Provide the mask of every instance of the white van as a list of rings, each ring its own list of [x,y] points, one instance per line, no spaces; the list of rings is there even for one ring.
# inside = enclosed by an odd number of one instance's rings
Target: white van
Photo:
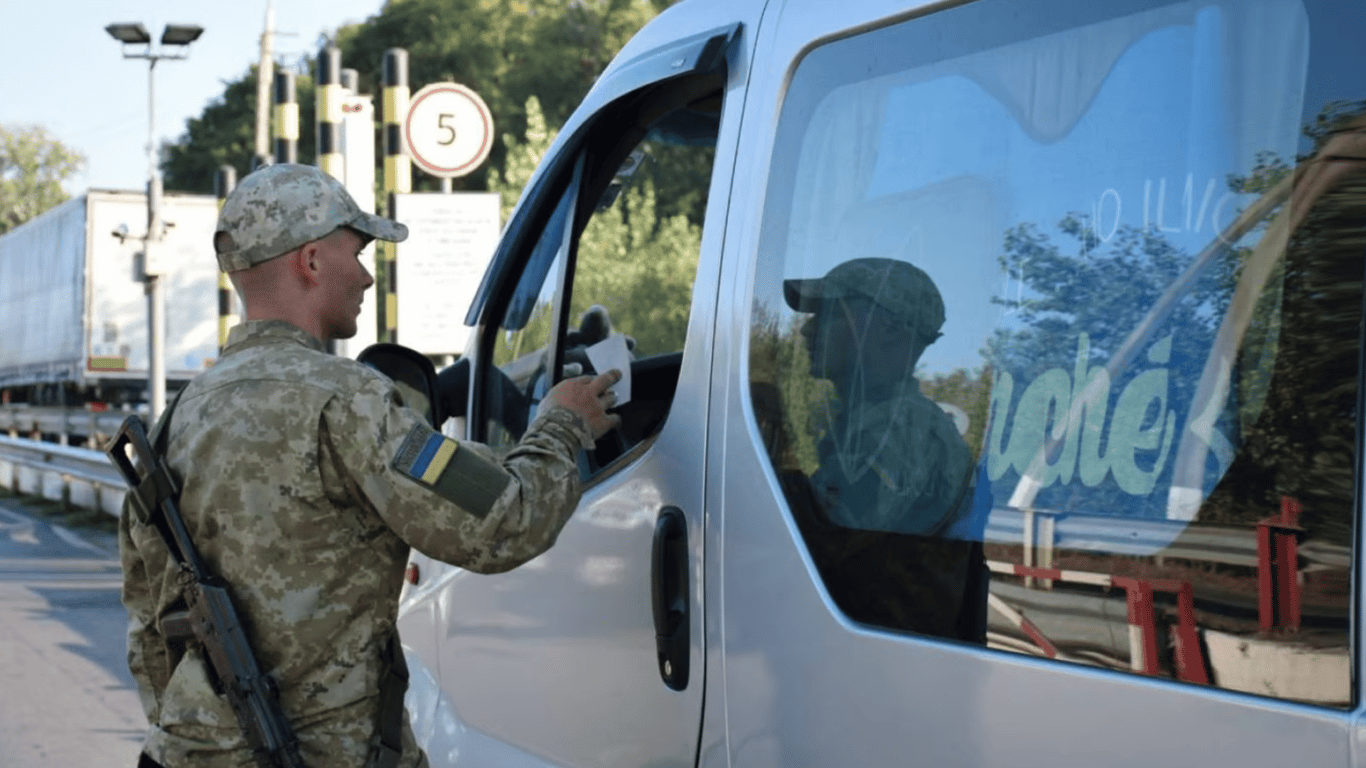
[[[593,367],[589,345],[624,347],[632,362],[623,426],[582,456],[582,505],[549,553],[506,575],[477,575],[414,555],[399,622],[413,674],[407,702],[432,766],[686,767],[907,766],[1366,766],[1360,631],[1362,285],[1366,232],[1366,3],[1337,0],[977,0],[685,0],[660,15],[624,48],[559,134],[514,213],[468,316],[473,377],[461,427],[469,439],[510,446],[551,379]]]

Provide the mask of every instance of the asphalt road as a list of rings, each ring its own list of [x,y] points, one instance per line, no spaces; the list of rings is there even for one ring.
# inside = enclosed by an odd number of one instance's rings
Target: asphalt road
[[[134,766],[146,723],[125,659],[126,615],[119,602],[120,578],[115,537],[106,529],[82,528],[79,533],[55,523],[34,506],[0,494],[0,765],[9,768],[44,768],[54,766]]]

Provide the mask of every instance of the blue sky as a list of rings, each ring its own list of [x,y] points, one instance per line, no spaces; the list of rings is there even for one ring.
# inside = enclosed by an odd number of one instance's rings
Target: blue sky
[[[186,121],[223,93],[225,81],[240,78],[257,59],[268,0],[212,0],[190,3],[183,0],[0,0],[0,16],[6,33],[0,63],[0,124],[38,124],[87,157],[87,167],[66,186],[75,195],[89,188],[143,189],[147,175],[147,61],[122,59],[120,45],[103,30],[109,23],[141,21],[156,38],[166,23],[197,24],[206,30],[183,61],[163,61],[156,66],[156,140],[172,140],[184,133]],[[377,14],[384,0],[274,0],[277,62],[293,63],[316,56],[323,33]]]

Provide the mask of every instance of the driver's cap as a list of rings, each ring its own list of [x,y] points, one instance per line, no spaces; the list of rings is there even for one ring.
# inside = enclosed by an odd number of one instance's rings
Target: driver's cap
[[[907,262],[883,258],[861,258],[839,263],[822,278],[784,280],[784,299],[789,306],[800,312],[819,312],[825,300],[858,296],[868,300],[908,327],[926,334],[935,334],[944,323],[945,309],[941,294],[930,277],[922,270]]]

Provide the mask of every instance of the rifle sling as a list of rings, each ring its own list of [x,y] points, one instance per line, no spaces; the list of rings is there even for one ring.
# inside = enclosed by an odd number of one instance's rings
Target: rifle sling
[[[152,444],[153,453],[158,460],[157,466],[132,490],[132,508],[138,512],[140,523],[154,525],[173,558],[181,566],[185,566],[186,558],[176,543],[161,506],[166,499],[176,497],[178,489],[166,466],[166,448],[171,417],[184,391],[183,387],[163,412],[153,427],[148,439]]]

